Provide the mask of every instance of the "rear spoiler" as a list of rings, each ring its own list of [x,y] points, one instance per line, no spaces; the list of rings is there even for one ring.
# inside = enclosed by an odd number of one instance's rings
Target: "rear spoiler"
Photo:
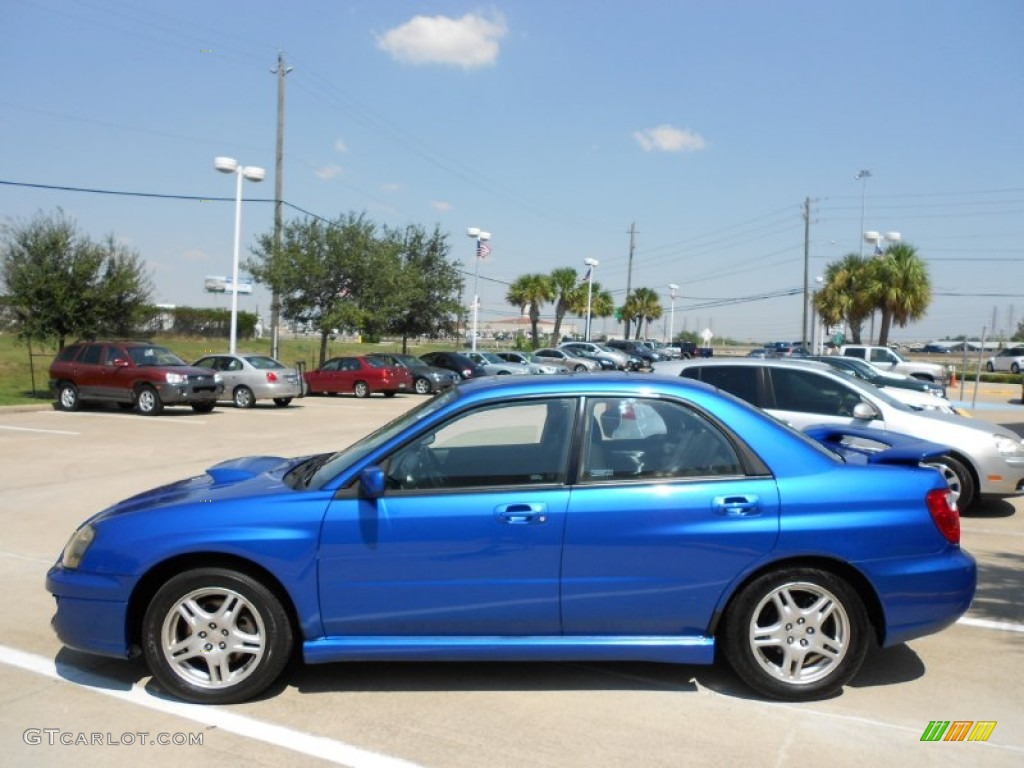
[[[929,459],[933,459],[949,453],[950,447],[895,432],[843,424],[811,425],[802,431],[808,436],[842,455],[851,462],[873,464],[917,465]]]

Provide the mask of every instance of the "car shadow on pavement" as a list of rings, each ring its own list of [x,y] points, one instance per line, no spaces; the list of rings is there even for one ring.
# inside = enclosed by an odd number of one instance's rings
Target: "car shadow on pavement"
[[[54,661],[57,674],[63,679],[87,687],[123,691],[129,691],[139,682],[150,674],[142,659],[126,660],[106,658],[62,648],[55,657]]]
[[[987,554],[984,563],[978,563],[978,588],[970,608],[970,616],[977,619],[1018,624],[1024,623],[1024,606],[1021,602],[1021,595],[1024,590],[1024,555],[1015,553],[996,553]]]
[[[905,683],[922,677],[926,671],[925,665],[919,656],[905,642],[888,648],[874,647],[870,649],[861,669],[848,685],[855,688],[868,688]]]
[[[972,504],[969,510],[965,511],[961,510],[961,517],[973,519],[989,519],[1011,517],[1016,513],[1015,507],[1009,500],[999,499],[979,499]]]

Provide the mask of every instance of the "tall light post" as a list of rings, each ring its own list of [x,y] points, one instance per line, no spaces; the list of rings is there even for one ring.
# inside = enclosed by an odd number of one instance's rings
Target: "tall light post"
[[[873,245],[873,256],[881,259],[884,255],[882,248],[882,243],[887,242],[895,243],[901,241],[901,234],[898,232],[892,232],[880,233],[876,231],[867,231],[863,233],[863,241]],[[875,310],[872,310],[871,315],[870,335],[869,344],[874,337]]]
[[[474,268],[473,325],[472,330],[471,350],[475,352],[477,348],[479,302],[478,282],[479,262],[489,254],[490,249],[487,243],[491,236],[490,232],[485,232],[475,227],[468,227],[466,232],[467,236],[476,240]]]
[[[671,304],[669,334],[668,344],[671,346],[674,340],[674,324],[675,302],[679,286],[673,283],[668,285],[669,290],[670,288]]]
[[[214,165],[217,170],[224,173],[233,173],[237,176],[232,278],[232,302],[230,328],[230,353],[236,353],[238,298],[239,266],[241,227],[242,195],[242,183],[243,177],[254,182],[261,182],[265,177],[265,169],[252,166],[242,166],[233,158],[220,156],[214,158]]]
[[[872,177],[872,173],[870,170],[864,169],[859,171],[854,175],[854,179],[862,182],[862,199],[861,212],[860,229],[862,233],[864,230],[864,216],[865,210],[866,188],[867,179]],[[863,255],[862,242],[859,255]]]
[[[583,263],[588,267],[587,278],[588,289],[587,298],[587,308],[585,328],[585,341],[589,342],[591,337],[592,307],[592,293],[593,275],[594,271],[599,264],[598,259],[586,258]]]

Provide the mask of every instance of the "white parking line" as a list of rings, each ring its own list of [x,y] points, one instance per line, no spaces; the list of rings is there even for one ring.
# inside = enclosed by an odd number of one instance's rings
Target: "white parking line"
[[[961,617],[956,623],[979,628],[1011,632],[1024,633],[1024,624],[1011,622],[997,621],[967,617]]]
[[[166,424],[203,425],[208,423],[203,420],[199,420],[189,417],[157,417],[126,413],[83,412],[79,411],[75,412],[51,411],[50,415],[66,418],[76,417],[81,418],[94,417],[127,419],[156,424]]]
[[[59,434],[76,436],[82,434],[79,432],[75,432],[71,431],[31,428],[0,425],[0,429],[4,430],[25,432],[49,434]]]
[[[87,670],[75,668],[75,679],[93,686],[87,686],[91,691],[153,710],[186,719],[208,727],[215,727],[243,737],[256,740],[305,755],[352,768],[418,768],[417,764],[365,750],[330,738],[317,736],[212,707],[184,703],[156,698],[136,684],[129,690],[117,690],[112,687],[113,680]],[[36,674],[74,684],[58,673],[55,662],[44,657],[0,645],[0,662]]]

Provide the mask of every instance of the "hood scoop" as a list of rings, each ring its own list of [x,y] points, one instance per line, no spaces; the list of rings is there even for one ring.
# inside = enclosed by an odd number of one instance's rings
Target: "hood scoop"
[[[288,460],[280,457],[268,456],[256,456],[236,459],[223,462],[209,468],[205,471],[217,485],[233,483],[246,480],[286,464]]]

